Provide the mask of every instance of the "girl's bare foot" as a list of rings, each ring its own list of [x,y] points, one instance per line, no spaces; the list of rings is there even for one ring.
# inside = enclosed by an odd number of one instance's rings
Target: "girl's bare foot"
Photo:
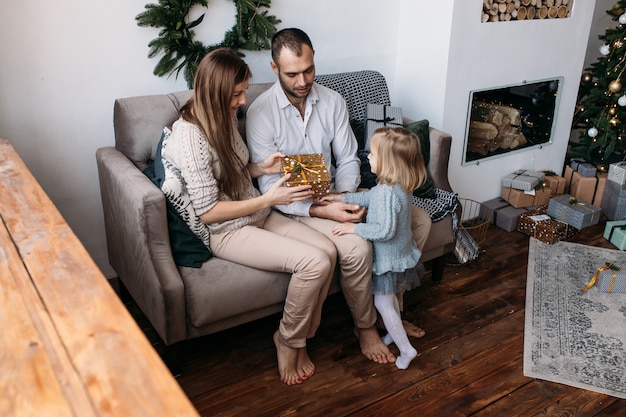
[[[315,370],[315,366],[312,362],[305,347],[298,349],[296,367],[300,376],[304,380],[310,378],[314,374]]]
[[[382,340],[375,326],[368,329],[355,329],[355,333],[359,340],[362,352],[367,358],[377,363],[390,363],[395,362],[396,358]]]
[[[276,347],[279,372],[282,382],[287,385],[301,384],[303,381],[299,374],[298,374],[296,366],[299,349],[290,348],[280,341],[278,335],[278,330],[273,334],[273,339]]]

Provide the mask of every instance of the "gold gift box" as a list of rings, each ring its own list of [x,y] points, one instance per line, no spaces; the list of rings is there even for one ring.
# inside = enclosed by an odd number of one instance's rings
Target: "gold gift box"
[[[311,184],[315,196],[323,196],[328,194],[330,190],[330,175],[322,154],[298,154],[296,155],[289,155],[282,159],[282,165],[283,173],[290,173],[291,177],[285,184],[288,186],[293,186]]]
[[[549,244],[553,244],[559,241],[564,240],[572,236],[578,232],[576,229],[563,222],[552,218],[546,214],[547,206],[543,205],[528,211],[520,216],[517,230],[535,238]]]

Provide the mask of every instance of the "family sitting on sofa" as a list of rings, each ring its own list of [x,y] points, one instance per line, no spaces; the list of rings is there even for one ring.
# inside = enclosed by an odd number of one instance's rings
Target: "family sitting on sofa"
[[[251,74],[247,65],[235,52],[223,48],[212,51],[201,61],[196,72],[193,95],[180,110],[180,117],[162,139],[160,152],[166,175],[162,188],[167,190],[169,175],[184,183],[190,204],[178,212],[194,233],[216,257],[268,271],[283,271],[291,274],[280,325],[274,335],[281,381],[289,385],[301,383],[315,373],[315,367],[306,350],[306,340],[314,336],[320,322],[322,310],[337,264],[340,272],[340,285],[354,320],[355,332],[365,357],[378,363],[393,363],[404,370],[416,352],[396,358],[387,345],[398,337],[381,338],[376,327],[377,318],[371,288],[374,258],[371,243],[355,233],[337,233],[336,224],[365,222],[366,207],[330,199],[314,198],[310,184],[284,186],[291,174],[281,175],[281,160],[288,154],[322,154],[329,165],[332,193],[354,193],[361,183],[357,141],[351,128],[345,102],[340,94],[315,82],[314,49],[308,36],[300,29],[280,30],[272,39],[270,64],[279,80],[251,104],[246,115],[246,144],[237,129],[237,114],[240,107],[246,105],[246,91]],[[414,262],[398,262],[417,274],[419,256],[430,229],[431,218],[424,210],[409,204]],[[425,332],[411,323],[399,321],[403,291],[417,285],[401,286],[405,270],[376,271],[392,281],[397,293],[390,305],[405,336],[423,337]],[[402,133],[415,136],[423,174],[417,178],[417,186],[425,181],[426,171],[419,149],[419,138],[404,128]],[[372,150],[369,156],[373,173],[384,157]],[[395,211],[399,199],[390,199]]]

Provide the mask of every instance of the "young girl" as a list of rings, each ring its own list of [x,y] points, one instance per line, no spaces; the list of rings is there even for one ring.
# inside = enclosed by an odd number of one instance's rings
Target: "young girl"
[[[400,356],[394,362],[399,369],[406,369],[417,353],[409,341],[402,323],[398,301],[395,294],[402,290],[409,290],[419,285],[419,276],[415,268],[421,256],[411,235],[411,217],[412,191],[420,186],[426,178],[426,169],[422,156],[418,137],[408,129],[383,127],[376,130],[371,140],[371,148],[368,158],[373,173],[377,174],[377,185],[368,191],[356,193],[334,194],[323,197],[322,201],[340,201],[368,208],[366,223],[340,223],[334,227],[333,233],[339,235],[353,233],[373,242],[374,255],[371,291],[374,295],[374,303],[383,320],[388,333],[382,340],[388,344],[394,342],[400,350]]]

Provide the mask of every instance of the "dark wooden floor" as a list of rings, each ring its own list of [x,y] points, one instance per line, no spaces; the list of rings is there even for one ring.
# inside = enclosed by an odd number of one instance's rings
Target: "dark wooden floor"
[[[491,226],[479,260],[464,266],[447,266],[442,284],[432,285],[428,272],[421,287],[405,294],[405,316],[426,330],[426,337],[411,340],[419,353],[407,371],[399,371],[392,365],[379,365],[365,359],[352,332],[352,321],[341,294],[330,296],[326,302],[323,320],[317,335],[309,344],[309,352],[316,365],[316,374],[302,385],[286,387],[279,382],[274,348],[271,336],[280,319],[277,315],[190,342],[186,349],[178,381],[199,412],[204,416],[435,416],[609,416],[626,415],[626,400],[523,376],[523,334],[528,236],[518,232],[507,232]],[[591,245],[615,248],[602,237],[604,220],[599,225],[588,228],[568,240]],[[156,340],[154,333],[136,308],[130,303],[129,308],[150,338]]]

